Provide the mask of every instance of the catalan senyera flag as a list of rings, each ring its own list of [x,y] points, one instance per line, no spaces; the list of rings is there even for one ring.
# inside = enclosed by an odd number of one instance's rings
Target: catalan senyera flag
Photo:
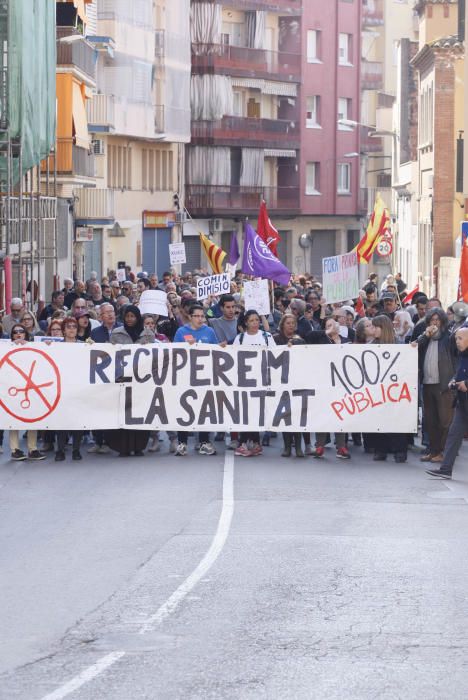
[[[363,263],[369,263],[373,253],[380,239],[384,233],[389,227],[390,219],[388,210],[378,192],[377,194],[373,212],[371,216],[364,236],[355,248],[358,258],[358,262]]]
[[[226,254],[222,249],[211,241],[201,232],[199,232],[201,244],[204,250],[214,274],[219,274],[223,272],[223,264]]]
[[[462,238],[463,242],[461,253],[460,269],[459,280],[459,287],[458,300],[461,301],[461,300],[468,303],[468,237]]]

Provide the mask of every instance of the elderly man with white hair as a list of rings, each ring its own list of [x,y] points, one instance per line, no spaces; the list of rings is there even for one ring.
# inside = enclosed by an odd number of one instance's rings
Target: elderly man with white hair
[[[459,355],[459,360],[457,370],[455,376],[449,386],[456,394],[456,407],[445,445],[443,459],[439,469],[431,469],[425,470],[429,475],[445,479],[451,479],[454,464],[465,435],[468,430],[468,327],[462,327],[457,330],[455,334],[455,339]]]
[[[24,306],[23,302],[21,298],[12,298],[10,306],[10,314],[3,316],[2,321],[3,331],[5,335],[9,336],[14,325],[21,322],[21,318],[24,310]]]

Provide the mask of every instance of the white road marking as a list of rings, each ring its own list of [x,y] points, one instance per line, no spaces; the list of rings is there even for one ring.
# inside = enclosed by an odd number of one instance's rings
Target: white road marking
[[[157,611],[146,620],[139,631],[139,634],[144,634],[167,619],[206,574],[216,561],[224,548],[231,526],[234,509],[234,456],[232,452],[226,451],[224,463],[222,508],[215,536],[209,549],[196,568]],[[102,657],[94,664],[86,668],[82,672],[50,694],[43,696],[40,700],[62,700],[101,674],[126,655],[126,651],[115,651]]]

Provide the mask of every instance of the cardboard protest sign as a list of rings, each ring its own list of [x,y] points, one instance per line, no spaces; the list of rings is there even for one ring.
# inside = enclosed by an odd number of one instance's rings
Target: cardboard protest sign
[[[359,278],[357,253],[354,251],[347,254],[323,258],[322,262],[323,280],[323,295],[328,303],[336,303],[352,299],[357,297],[359,293]]]
[[[413,432],[417,430],[418,381],[416,349],[406,345],[342,345],[259,348],[254,347],[175,344],[126,345],[66,343],[16,345],[3,342],[0,346],[0,429],[25,429],[75,430],[125,428],[152,430],[250,431],[267,430],[294,432]]]
[[[183,264],[186,262],[186,257],[185,244],[182,242],[176,243],[169,244],[170,265]]]
[[[230,291],[230,277],[228,273],[222,273],[200,278],[197,281],[197,300],[199,301],[207,298],[210,296],[217,296],[231,292]]]
[[[244,293],[244,305],[246,310],[254,309],[261,315],[268,315],[270,312],[270,300],[268,282],[265,278],[260,280],[248,281],[243,283]]]
[[[147,290],[143,292],[142,291],[139,302],[139,307],[141,314],[151,314],[167,316],[168,312],[167,305],[167,294],[161,290]]]

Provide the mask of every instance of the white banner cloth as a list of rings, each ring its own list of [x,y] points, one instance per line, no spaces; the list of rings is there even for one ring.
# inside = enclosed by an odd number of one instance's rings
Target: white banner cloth
[[[123,427],[143,429],[252,431],[256,430],[334,432],[415,432],[417,428],[417,350],[407,345],[361,345],[276,347],[272,349],[179,344],[129,345],[55,343],[50,345],[1,343],[0,348],[0,429],[109,429]]]

